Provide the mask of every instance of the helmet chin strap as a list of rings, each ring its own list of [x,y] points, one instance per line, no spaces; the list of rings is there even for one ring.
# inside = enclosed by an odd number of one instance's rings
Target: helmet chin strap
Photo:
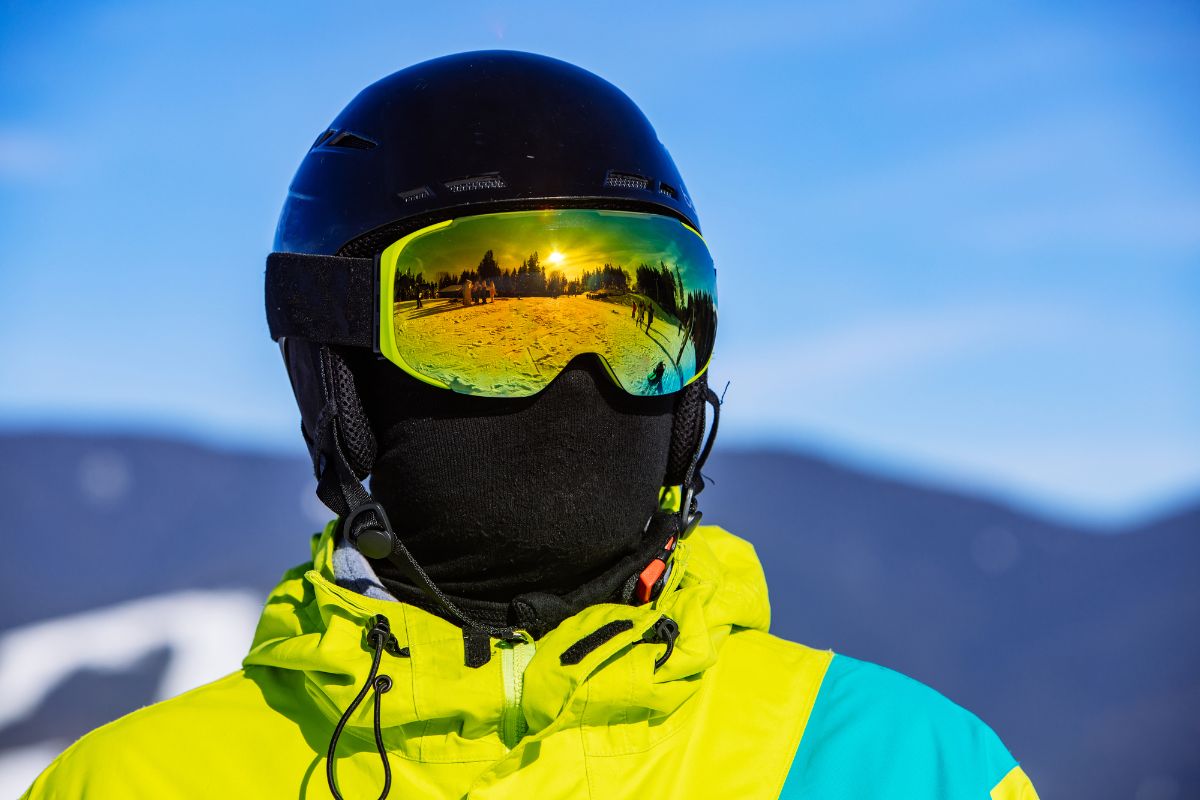
[[[704,386],[704,402],[711,406],[713,413],[712,423],[702,442],[697,445],[685,475],[682,486],[684,494],[679,509],[681,524],[688,533],[697,525],[701,514],[698,510],[696,497],[706,487],[701,471],[709,456],[718,431],[720,411],[722,400],[706,382]]]
[[[643,604],[659,597],[670,576],[675,547],[679,540],[687,537],[699,524],[703,516],[697,505],[697,496],[704,488],[704,481],[700,471],[709,456],[718,428],[721,401],[706,382],[703,387],[703,401],[713,407],[713,421],[706,436],[694,449],[683,480],[683,493],[677,515],[671,518],[678,521],[669,528],[670,533],[663,543],[661,551],[627,584],[623,597],[627,603],[635,599]],[[655,520],[662,512],[656,512],[647,523],[647,530]]]

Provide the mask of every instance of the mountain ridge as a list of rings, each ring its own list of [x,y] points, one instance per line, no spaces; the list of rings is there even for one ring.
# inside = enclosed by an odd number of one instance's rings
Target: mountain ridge
[[[1145,781],[1172,780],[1183,796],[1200,796],[1200,645],[1200,505],[1186,506],[1111,534],[1033,514],[1005,501],[862,471],[826,457],[784,451],[716,450],[704,473],[712,479],[700,502],[707,520],[751,539],[768,573],[775,634],[885,665],[931,685],[985,719],[1024,763],[1044,796],[1131,797]],[[264,594],[283,572],[308,557],[307,536],[330,516],[314,499],[308,460],[136,435],[96,436],[44,433],[0,434],[0,531],[4,531],[9,566],[0,594],[0,631],[129,600],[191,589],[245,588]],[[69,696],[77,723],[98,723],[144,695],[160,662],[151,658],[129,679],[77,674],[53,703],[0,733],[0,744],[27,747],[29,732],[55,731],[56,711]],[[89,714],[80,704],[103,693],[105,699]]]

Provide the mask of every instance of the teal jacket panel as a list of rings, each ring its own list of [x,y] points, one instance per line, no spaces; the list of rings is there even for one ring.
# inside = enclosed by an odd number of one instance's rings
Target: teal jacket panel
[[[781,794],[782,800],[864,798],[907,800],[941,798],[976,798],[986,800],[1017,765],[995,733],[974,715],[923,684],[889,669],[837,654],[829,666]]]

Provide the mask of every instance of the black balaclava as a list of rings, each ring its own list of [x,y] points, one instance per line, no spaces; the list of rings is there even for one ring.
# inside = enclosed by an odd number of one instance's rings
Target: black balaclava
[[[610,379],[596,356],[578,356],[544,391],[530,398],[502,399],[467,396],[425,384],[390,363],[365,356],[350,363],[379,446],[371,482],[372,495],[385,507],[395,531],[441,589],[482,620],[496,625],[519,622],[536,628],[553,625],[557,620],[529,618],[562,616],[540,604],[537,611],[517,614],[509,605],[518,596],[567,594],[636,559],[645,549],[643,530],[657,506],[670,452],[675,396],[639,397],[627,394]],[[427,598],[408,585],[395,565],[381,559],[372,563],[385,586],[402,599],[427,606]]]

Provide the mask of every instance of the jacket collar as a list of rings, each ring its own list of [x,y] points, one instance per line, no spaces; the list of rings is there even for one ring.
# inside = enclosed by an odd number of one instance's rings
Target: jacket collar
[[[714,664],[725,639],[735,627],[768,629],[769,608],[762,569],[749,544],[718,528],[703,526],[677,545],[672,578],[656,602],[642,606],[599,604],[584,609],[532,644],[516,646],[534,652],[522,676],[515,675],[510,645],[491,640],[492,658],[480,668],[465,666],[463,635],[457,626],[411,605],[355,592],[336,583],[334,522],[313,539],[313,562],[289,571],[269,597],[244,666],[286,670],[309,699],[333,723],[346,708],[365,679],[372,659],[364,637],[376,614],[387,616],[399,646],[408,648],[408,658],[384,654],[380,671],[393,679],[393,690],[379,698],[385,743],[392,752],[423,761],[494,761],[511,751],[501,732],[504,720],[519,712],[528,728],[523,742],[537,741],[562,728],[583,725],[585,721],[642,718],[665,733],[700,685],[699,677]],[[643,636],[663,614],[678,622],[680,633],[670,658],[656,671],[654,665],[664,645],[643,643]],[[562,664],[561,655],[571,646],[607,625],[628,620],[633,625],[602,642],[574,664]],[[351,718],[346,735],[372,741],[372,712],[369,700]]]

